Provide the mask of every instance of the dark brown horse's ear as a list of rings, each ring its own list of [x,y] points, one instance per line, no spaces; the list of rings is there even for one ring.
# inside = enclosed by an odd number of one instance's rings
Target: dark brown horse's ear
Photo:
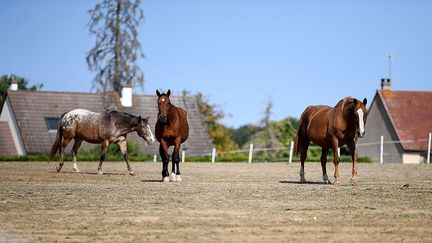
[[[364,98],[363,101],[363,105],[366,106],[367,102],[367,98]]]
[[[156,95],[159,97],[161,95],[159,91],[160,90],[156,90]]]
[[[167,94],[167,96],[170,96],[171,92],[170,89],[168,89]]]

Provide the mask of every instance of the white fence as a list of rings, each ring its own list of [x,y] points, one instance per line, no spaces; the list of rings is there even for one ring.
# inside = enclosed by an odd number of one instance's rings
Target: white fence
[[[432,133],[429,133],[427,139],[405,140],[385,140],[383,136],[381,136],[379,141],[374,142],[362,143],[356,144],[357,148],[365,146],[379,146],[379,161],[382,165],[384,162],[384,155],[389,155],[389,153],[385,153],[384,146],[386,144],[398,144],[413,143],[419,141],[428,141],[426,164],[430,164],[431,158],[431,151]],[[255,148],[253,144],[250,144],[249,149],[244,149],[229,151],[224,151],[223,154],[248,153],[248,158],[247,162],[252,164],[253,160],[254,153],[264,151],[272,151],[289,150],[289,156],[287,159],[290,164],[293,161],[294,143],[292,140],[289,147],[265,148]],[[193,154],[187,155],[185,150],[182,151],[181,158],[182,163],[184,163],[186,156],[194,157],[201,156],[209,156],[211,159],[210,163],[215,163],[218,156],[216,149],[217,148],[213,148],[211,153],[201,154]],[[157,155],[154,155],[154,162],[158,161],[157,160]],[[340,147],[338,150],[338,154],[340,157]],[[309,146],[312,147],[318,148],[318,146]]]

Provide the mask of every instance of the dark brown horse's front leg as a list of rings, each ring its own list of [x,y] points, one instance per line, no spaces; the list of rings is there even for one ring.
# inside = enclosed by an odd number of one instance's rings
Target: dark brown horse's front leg
[[[102,164],[105,159],[106,153],[109,145],[109,141],[107,140],[101,143],[101,150],[100,161],[98,167],[98,174],[102,175],[104,173],[102,169]]]
[[[328,184],[331,184],[330,179],[329,181],[328,176],[326,170],[327,157],[329,150],[328,148],[322,148],[321,163],[323,175],[323,181]]]
[[[181,137],[177,137],[175,141],[174,150],[172,156],[172,171],[170,179],[172,181],[181,181],[180,171],[179,166],[180,158],[179,153],[181,145]]]
[[[352,167],[352,176],[351,181],[350,179],[351,184],[356,184],[357,180],[357,167],[358,153],[356,149],[356,145],[354,141],[352,143],[348,145],[352,159],[353,162]]]
[[[333,138],[333,146],[334,162],[335,170],[334,174],[335,180],[335,184],[339,184],[340,183],[339,172],[339,165],[340,159],[338,153],[338,140],[337,138]]]
[[[160,141],[159,152],[163,163],[162,174],[162,181],[165,182],[169,182],[169,178],[168,165],[169,161],[168,150],[168,144],[163,140]]]
[[[117,142],[117,143],[123,156],[127,166],[128,171],[131,176],[134,176],[135,174],[129,163],[128,159],[127,146],[127,142],[125,138],[124,138]]]

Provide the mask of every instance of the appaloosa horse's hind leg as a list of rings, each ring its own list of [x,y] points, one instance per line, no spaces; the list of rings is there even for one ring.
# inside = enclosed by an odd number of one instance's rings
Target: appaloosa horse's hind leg
[[[73,165],[73,171],[76,172],[80,172],[77,166],[77,159],[76,159],[79,147],[81,146],[82,140],[80,139],[75,138],[74,140],[74,144],[72,149]]]
[[[327,172],[326,170],[327,156],[329,152],[329,149],[327,148],[322,148],[321,161],[322,170],[323,174],[323,181],[328,184],[331,184],[330,180],[328,178]]]
[[[128,161],[127,144],[126,140],[122,140],[116,143],[118,144],[118,145],[126,163],[128,171],[129,171],[129,175],[134,176],[135,174]]]
[[[165,182],[169,182],[169,174],[168,169],[169,157],[167,152],[168,150],[167,144],[163,140],[160,142],[159,151],[163,164],[162,173],[162,181]]]
[[[304,183],[306,182],[305,177],[304,164],[306,160],[307,156],[307,152],[309,144],[309,141],[308,143],[302,144],[300,158],[301,162],[300,177],[300,183]]]
[[[56,168],[57,172],[61,172],[60,171],[62,168],[64,164],[64,151],[67,146],[71,140],[72,139],[66,138],[64,138],[61,145],[60,150],[60,161],[58,167]]]
[[[102,142],[100,146],[101,150],[100,160],[98,166],[98,174],[102,175],[104,173],[102,169],[102,165],[104,160],[105,160],[106,153],[109,145],[109,143],[106,139],[106,141]]]

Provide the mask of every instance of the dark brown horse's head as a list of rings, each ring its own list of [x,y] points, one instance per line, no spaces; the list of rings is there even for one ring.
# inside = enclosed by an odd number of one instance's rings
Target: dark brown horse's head
[[[367,112],[366,108],[367,100],[365,97],[362,102],[354,98],[349,102],[348,106],[349,110],[353,112],[355,119],[356,124],[357,122],[357,135],[361,138],[363,138],[365,134],[365,125],[367,118]]]
[[[155,139],[149,125],[148,126],[149,117],[143,119],[140,115],[138,118],[138,126],[136,130],[137,134],[145,140],[148,144],[152,144],[155,140]]]
[[[156,93],[158,97],[157,104],[158,102],[158,110],[159,108],[158,114],[158,118],[159,122],[163,123],[163,124],[167,123],[168,117],[168,111],[171,104],[170,101],[169,97],[171,93],[171,92],[168,88],[167,94],[163,93],[162,94],[157,90],[156,89]]]

